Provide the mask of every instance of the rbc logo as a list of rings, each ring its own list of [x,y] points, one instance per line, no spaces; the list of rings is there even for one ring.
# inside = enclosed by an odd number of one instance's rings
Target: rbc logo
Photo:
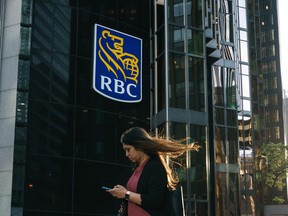
[[[96,24],[95,25],[94,52],[93,81],[93,86],[94,90],[104,96],[113,100],[130,103],[138,102],[142,100],[142,40],[133,36],[121,32]]]

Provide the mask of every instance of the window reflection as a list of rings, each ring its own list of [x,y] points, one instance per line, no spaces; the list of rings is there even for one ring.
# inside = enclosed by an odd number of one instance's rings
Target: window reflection
[[[170,106],[173,107],[181,108],[185,109],[186,105],[185,96],[185,60],[184,55],[180,55],[174,54],[171,53],[169,63],[170,61],[170,66],[169,87],[169,96]]]
[[[28,90],[29,88],[30,65],[30,61],[29,60],[19,59],[18,72],[17,84],[17,88],[23,90]]]
[[[226,105],[231,108],[236,108],[236,75],[234,69],[218,67],[213,67],[213,74],[214,94],[214,104],[218,106],[222,106]],[[224,91],[226,95],[226,97],[224,97],[224,96]]]
[[[245,75],[249,75],[249,66],[247,65],[241,64],[241,73]]]
[[[17,92],[16,112],[16,122],[19,123],[27,123],[28,113],[28,93],[26,92],[19,92],[21,91]]]
[[[194,0],[187,0],[187,5],[186,3],[187,12],[186,10],[187,16],[187,25],[189,26],[201,28],[202,26],[203,21],[202,20],[202,1]]]
[[[213,72],[214,96],[214,104],[218,106],[223,106],[224,104],[223,80],[223,76],[220,69],[222,68],[218,67],[213,67]]]
[[[203,55],[203,32],[198,30],[187,29],[187,33],[188,47],[188,53],[200,55]]]
[[[192,209],[196,205],[202,206],[199,204],[205,202],[207,198],[207,187],[206,158],[206,136],[205,127],[201,126],[193,125],[188,125],[190,137],[191,138],[185,142],[198,142],[199,145],[201,145],[201,150],[198,152],[188,152],[182,157],[176,160],[183,165],[177,169],[180,180],[180,183],[183,187],[184,194],[185,206],[191,205]],[[181,123],[172,122],[168,124],[170,129],[170,134],[173,134],[173,138],[178,139],[182,139],[188,136],[186,130],[187,124]],[[199,213],[203,212],[203,209],[195,209],[195,213]],[[190,199],[190,202],[192,197],[192,203],[187,203]],[[190,194],[188,194],[190,190]],[[197,185],[197,187],[194,186]]]
[[[240,46],[241,52],[240,56],[241,54],[241,61],[246,62],[248,62],[248,45],[247,41],[240,41]]]
[[[223,127],[216,127],[215,130],[215,147],[216,159],[216,163],[226,163],[226,135],[225,128]]]
[[[32,0],[26,0],[22,1],[22,13],[21,22],[27,24],[31,24],[32,20]]]
[[[238,174],[236,173],[231,173],[217,172],[216,175],[216,183],[217,181],[216,190],[217,201],[216,206],[216,215],[227,216],[231,215],[233,211],[233,214],[238,215],[240,214],[240,210],[238,205],[236,204],[239,202],[239,198],[238,191],[239,193],[238,186]],[[229,188],[226,186],[229,185]],[[229,202],[226,201],[229,200]]]
[[[181,27],[169,25],[170,29],[169,27],[170,36],[169,34],[170,40],[169,47],[171,50],[180,51],[184,52],[184,41],[185,29]]]
[[[249,100],[243,100],[243,110],[247,111],[251,111],[251,101]]]
[[[29,55],[30,53],[30,49],[31,33],[31,28],[25,27],[22,26],[20,29],[21,38],[20,53],[20,54],[25,55]]]
[[[240,183],[242,195],[241,198],[242,198],[241,207],[241,212],[247,214],[255,215],[255,207],[254,198],[251,194],[254,189],[253,182],[254,164],[252,147],[248,144],[248,140],[238,140],[242,142],[240,142],[240,158],[241,162],[240,177]],[[244,121],[246,122],[245,126],[250,126],[248,129],[245,127],[247,130],[251,131],[251,125],[250,125],[251,119]]]
[[[242,96],[245,97],[250,98],[250,77],[248,76],[243,75],[241,76],[242,84]]]
[[[239,27],[242,28],[246,29],[247,27],[246,11],[246,9],[244,8],[239,7]]]
[[[240,29],[240,39],[243,40],[247,41],[248,40],[247,33],[246,31],[241,31]]]
[[[168,13],[168,17],[169,21],[175,24],[182,25],[184,25],[184,11],[183,0],[182,1],[176,0],[168,0],[168,6],[169,4]]]
[[[229,163],[232,164],[238,164],[238,132],[237,128],[228,128],[227,131],[227,138],[229,149]],[[235,119],[237,119],[237,112],[235,111],[231,111],[232,114],[227,116],[234,122],[232,122],[234,127],[235,125]]]
[[[190,109],[191,109],[199,111],[204,111],[205,109],[205,105],[204,78],[204,60],[200,58],[189,57],[188,68],[189,66],[189,105]]]

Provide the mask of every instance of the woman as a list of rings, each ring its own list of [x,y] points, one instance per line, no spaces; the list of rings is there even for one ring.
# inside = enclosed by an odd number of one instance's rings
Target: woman
[[[112,195],[120,199],[124,198],[128,200],[128,216],[159,216],[164,215],[165,196],[167,192],[167,189],[174,190],[178,182],[177,174],[169,167],[166,161],[166,155],[170,158],[177,158],[185,152],[191,150],[198,150],[198,146],[192,144],[188,145],[184,145],[176,141],[157,138],[150,136],[143,128],[137,127],[133,127],[122,134],[121,141],[127,157],[134,163],[138,164],[128,182],[126,187],[117,184],[113,189],[107,191]]]

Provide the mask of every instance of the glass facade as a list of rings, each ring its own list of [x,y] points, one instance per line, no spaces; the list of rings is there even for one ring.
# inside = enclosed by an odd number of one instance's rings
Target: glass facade
[[[118,184],[125,184],[131,172],[130,165],[119,141],[120,136],[124,130],[134,125],[150,129],[150,19],[144,19],[146,12],[151,10],[151,3],[144,1],[83,1],[25,0],[22,6],[21,49],[20,54],[18,81],[17,110],[12,202],[12,215],[23,215],[27,216],[46,215],[60,216],[73,215],[77,216],[86,215],[112,215],[117,211],[119,202],[101,189],[101,186],[112,186]],[[143,100],[139,103],[130,104],[113,101],[103,97],[92,89],[93,35],[95,22],[143,39],[143,75]]]
[[[209,131],[209,136],[212,140],[209,140],[211,167],[212,173],[215,173],[211,180],[214,187],[211,194],[211,208],[214,208],[215,215],[240,215],[239,201],[239,175],[238,152],[238,132],[237,117],[239,106],[239,96],[240,96],[238,83],[239,77],[238,65],[241,57],[238,52],[240,46],[237,42],[237,31],[234,24],[237,23],[237,9],[235,1],[212,1],[206,8],[206,23],[205,27],[206,37],[207,72],[208,92],[212,92],[208,99]],[[214,196],[216,199],[213,205]]]
[[[186,154],[186,158],[181,160],[184,169],[179,169],[180,182],[184,189],[184,195],[186,212],[192,215],[209,215],[208,163],[207,162],[207,126],[206,103],[205,99],[207,95],[205,79],[204,42],[203,1],[194,1],[171,0],[167,1],[154,1],[154,17],[155,19],[153,27],[153,63],[152,80],[154,92],[152,104],[153,112],[153,117],[152,126],[160,133],[164,133],[165,137],[178,138],[188,137],[187,143],[197,141],[202,149],[198,152],[191,152]],[[201,118],[193,118],[196,116]]]
[[[250,83],[250,91],[242,91],[244,113],[251,115],[246,115],[242,120],[241,126],[242,138],[240,145],[240,154],[242,175],[241,176],[241,194],[243,198],[241,213],[256,215],[263,215],[264,204],[273,204],[273,193],[283,198],[287,203],[287,186],[284,186],[283,190],[274,193],[276,189],[267,189],[264,183],[264,176],[269,164],[262,152],[263,145],[266,143],[280,143],[284,144],[283,102],[280,65],[279,42],[277,17],[277,5],[276,1],[268,1],[250,0],[240,6],[247,10],[249,55],[249,66],[245,66],[245,63],[241,65],[242,81],[246,89],[246,82],[243,78],[249,77]],[[250,106],[244,106],[244,103],[250,99]],[[249,113],[245,107],[250,108]]]

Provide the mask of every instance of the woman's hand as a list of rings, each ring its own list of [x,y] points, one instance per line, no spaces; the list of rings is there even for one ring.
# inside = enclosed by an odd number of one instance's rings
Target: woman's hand
[[[115,197],[119,199],[121,199],[125,198],[125,194],[127,191],[127,189],[121,185],[118,185],[114,186],[114,188],[110,190],[107,190],[107,192],[111,194],[114,198]]]

